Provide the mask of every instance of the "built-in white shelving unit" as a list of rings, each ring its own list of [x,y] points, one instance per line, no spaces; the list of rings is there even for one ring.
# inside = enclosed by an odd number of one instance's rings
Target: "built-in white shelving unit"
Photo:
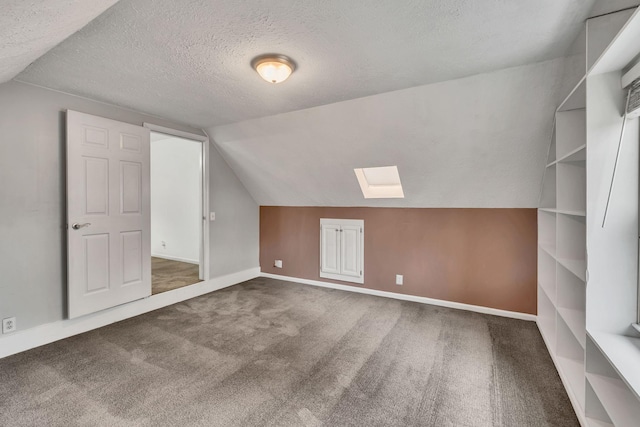
[[[603,229],[602,224],[622,120],[620,108],[624,95],[619,83],[622,72],[640,52],[640,13],[633,8],[587,20],[586,30],[576,41],[583,49],[572,47],[572,54],[582,61],[583,76],[557,110],[538,213],[538,326],[582,426],[640,426],[640,341],[629,326],[635,319],[638,218],[638,150],[640,131],[637,121],[630,126],[629,145],[624,153],[626,159],[619,163],[616,179],[623,182],[613,188],[607,223]]]

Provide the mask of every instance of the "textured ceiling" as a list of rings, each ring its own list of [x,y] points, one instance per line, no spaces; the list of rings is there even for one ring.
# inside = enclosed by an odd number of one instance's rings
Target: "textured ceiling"
[[[116,0],[1,0],[0,10],[0,83],[10,80],[23,70],[31,63],[62,41],[83,27],[118,1]]]
[[[568,91],[561,84],[565,60],[555,60],[357,99],[208,129],[220,151],[259,205],[328,206],[464,207],[537,207],[551,131],[553,115],[560,96]],[[398,165],[405,199],[363,199],[353,168]]]
[[[38,60],[18,76],[19,80],[89,97],[202,127],[207,127],[277,114],[541,61],[562,56],[577,34],[595,0],[410,0],[398,1],[336,0],[314,1],[284,0],[273,1],[251,0],[238,1],[222,0],[122,0],[116,5]],[[263,81],[248,67],[253,56],[272,51],[289,55],[298,63],[298,69],[288,82],[271,86]],[[51,4],[75,5],[80,11],[69,12],[70,17],[80,13],[86,1],[57,1]],[[76,26],[64,25],[71,32],[81,25]]]

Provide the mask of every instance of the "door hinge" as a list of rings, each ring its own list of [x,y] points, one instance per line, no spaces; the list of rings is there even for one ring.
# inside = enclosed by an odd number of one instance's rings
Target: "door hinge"
[[[362,276],[363,272],[362,274],[362,269],[360,272],[360,276]]]

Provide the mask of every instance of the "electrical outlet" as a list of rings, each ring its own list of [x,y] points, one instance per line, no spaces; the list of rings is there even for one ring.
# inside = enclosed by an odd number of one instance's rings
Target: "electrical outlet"
[[[15,316],[10,318],[6,318],[2,320],[2,330],[3,334],[14,332],[17,328],[16,320]]]
[[[396,285],[403,285],[403,275],[396,275]]]
[[[274,265],[277,268],[283,268],[283,265],[282,260],[275,260]]]
[[[215,221],[216,217],[216,216],[215,212],[210,212],[210,221]]]
[[[167,242],[163,241],[162,240],[161,245],[163,248],[164,249],[166,249],[166,243]]]

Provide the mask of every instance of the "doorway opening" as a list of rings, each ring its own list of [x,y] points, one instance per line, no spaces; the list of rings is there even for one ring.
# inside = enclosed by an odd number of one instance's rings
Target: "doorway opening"
[[[205,280],[205,260],[204,247],[205,223],[203,214],[205,205],[204,176],[205,141],[192,139],[152,130],[150,147],[151,250],[152,295],[194,284]]]

